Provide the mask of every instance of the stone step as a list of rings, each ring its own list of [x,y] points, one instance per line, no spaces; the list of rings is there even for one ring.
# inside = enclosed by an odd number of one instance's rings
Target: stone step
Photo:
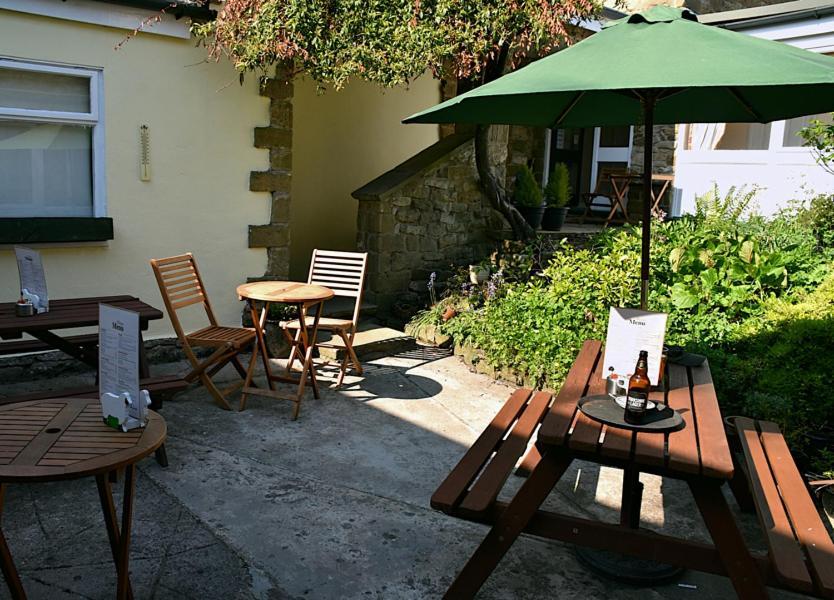
[[[401,331],[383,326],[373,321],[367,321],[359,323],[359,330],[354,340],[354,349],[361,361],[382,356],[387,356],[418,348],[416,340]],[[340,360],[344,357],[345,351],[342,340],[337,336],[329,340],[327,333],[321,332],[319,336],[319,341],[327,341],[338,347],[332,348],[319,348],[319,356],[332,361]]]
[[[356,299],[348,297],[335,297],[324,304],[324,315],[333,318],[348,319],[352,319]],[[378,308],[377,305],[363,300],[360,307],[360,321],[375,316]]]

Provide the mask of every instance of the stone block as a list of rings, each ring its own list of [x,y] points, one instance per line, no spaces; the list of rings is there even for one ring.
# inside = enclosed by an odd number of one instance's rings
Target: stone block
[[[279,171],[250,172],[250,182],[249,187],[252,192],[269,192],[274,191],[289,192],[291,187],[291,176],[290,172],[285,170]]]
[[[420,212],[414,209],[408,208],[400,208],[395,210],[394,219],[402,223],[417,223],[420,217]]]
[[[274,98],[270,104],[270,122],[271,126],[283,129],[292,129],[293,123],[293,106],[291,102],[286,100],[274,100]]]
[[[292,147],[292,130],[288,129],[283,129],[275,127],[256,127],[254,130],[254,147],[261,148]]]
[[[391,200],[391,204],[396,207],[409,207],[412,203],[412,199],[409,197],[397,197]]]
[[[285,224],[271,224],[267,225],[249,225],[249,248],[268,248],[287,247],[289,244],[289,226]]]
[[[399,251],[405,249],[404,238],[403,236],[392,234],[383,234],[379,236],[379,251],[383,253]]]
[[[292,149],[286,145],[269,149],[270,161],[270,168],[278,170],[286,170],[291,171],[292,167]]]
[[[282,279],[287,279],[289,275],[289,246],[285,247],[267,248],[267,275]]]
[[[273,192],[272,197],[272,201],[270,221],[271,224],[288,224],[290,219],[290,194],[283,192]]]
[[[268,80],[261,85],[260,92],[261,95],[274,99],[283,99],[292,98],[294,94],[294,86],[291,80],[273,78]]]

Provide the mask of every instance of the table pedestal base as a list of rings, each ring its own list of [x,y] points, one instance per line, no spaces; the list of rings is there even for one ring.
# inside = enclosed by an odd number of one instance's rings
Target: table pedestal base
[[[683,568],[607,551],[576,546],[574,552],[581,562],[595,572],[610,579],[638,586],[651,586],[666,583],[680,576],[685,570]]]

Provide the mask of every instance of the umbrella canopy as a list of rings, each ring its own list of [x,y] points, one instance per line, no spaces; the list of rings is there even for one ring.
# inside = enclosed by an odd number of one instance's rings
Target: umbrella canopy
[[[699,23],[695,14],[686,9],[657,6],[613,22],[591,37],[498,79],[405,119],[404,123],[443,123],[508,124],[548,127],[583,127],[715,122],[766,122],[834,110],[834,58],[775,42]],[[644,202],[641,304],[645,307],[648,285],[650,202]],[[645,135],[644,198],[650,198],[651,180],[652,135]]]

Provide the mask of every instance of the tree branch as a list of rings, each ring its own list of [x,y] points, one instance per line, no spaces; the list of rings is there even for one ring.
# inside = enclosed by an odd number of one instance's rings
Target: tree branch
[[[493,208],[502,214],[509,224],[516,239],[526,241],[535,237],[535,232],[516,208],[511,203],[504,185],[494,171],[489,159],[489,125],[477,125],[475,135],[475,160],[480,186]],[[497,79],[503,72],[509,56],[509,44],[502,43],[496,60],[489,62],[484,70],[484,83]]]

